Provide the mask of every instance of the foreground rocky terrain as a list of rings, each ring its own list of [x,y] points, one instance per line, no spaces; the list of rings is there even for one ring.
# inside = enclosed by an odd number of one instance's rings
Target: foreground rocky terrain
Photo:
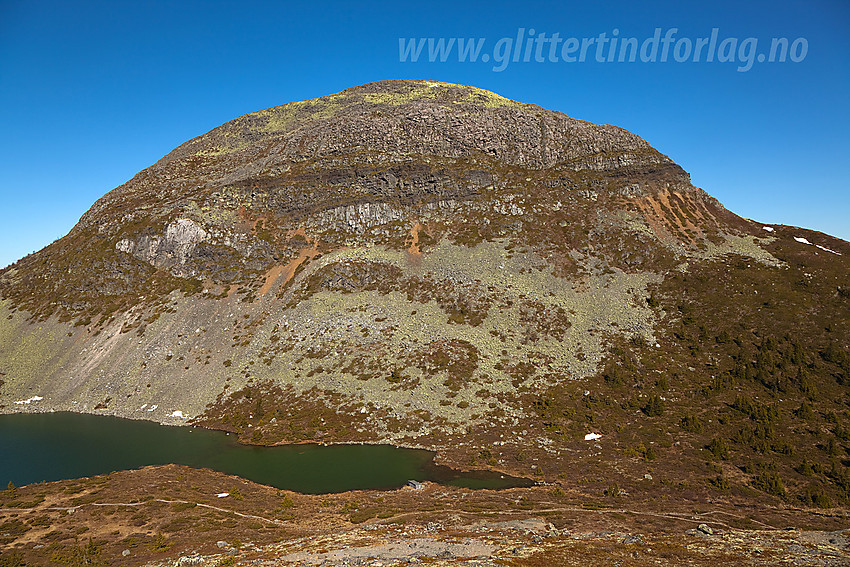
[[[169,466],[114,473],[83,480],[35,485],[0,494],[0,536],[7,546],[0,556],[3,565],[35,564],[188,566],[193,565],[265,565],[384,566],[413,565],[518,566],[567,565],[739,565],[846,565],[850,557],[850,534],[845,516],[828,512],[809,516],[804,525],[789,529],[789,522],[799,523],[800,511],[789,507],[743,506],[740,500],[709,503],[658,502],[625,496],[594,498],[577,490],[557,491],[544,487],[498,491],[475,491],[429,484],[420,490],[368,491],[312,496],[277,490],[211,471]],[[215,496],[227,490],[227,498]]]
[[[184,144],[95,203],[66,237],[0,271],[0,410],[5,412],[69,410],[208,427],[234,432],[244,443],[341,442],[389,443],[435,450],[439,462],[458,468],[487,468],[530,478],[563,492],[579,488],[586,498],[636,497],[660,514],[668,503],[739,502],[800,516],[786,525],[805,526],[825,510],[844,518],[850,495],[850,244],[818,232],[742,219],[690,182],[688,174],[643,139],[616,126],[596,125],[471,87],[424,81],[385,81],[245,115]],[[580,540],[560,539],[567,548]]]

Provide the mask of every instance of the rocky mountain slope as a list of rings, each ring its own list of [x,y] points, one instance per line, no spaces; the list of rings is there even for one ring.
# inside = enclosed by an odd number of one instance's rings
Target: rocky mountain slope
[[[184,144],[95,203],[68,235],[0,272],[0,403],[3,411],[74,410],[177,423],[192,422],[236,432],[245,443],[383,441],[436,449],[442,461],[461,467],[493,468],[553,483],[580,484],[603,495],[645,490],[678,497],[782,499],[800,506],[843,506],[850,497],[850,388],[850,244],[826,235],[794,227],[766,226],[734,215],[690,181],[687,173],[641,138],[615,126],[596,125],[471,87],[424,81],[385,81],[245,115]]]

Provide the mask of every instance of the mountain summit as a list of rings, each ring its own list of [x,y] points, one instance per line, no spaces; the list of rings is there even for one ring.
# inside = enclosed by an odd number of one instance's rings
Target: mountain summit
[[[850,496],[846,462],[820,448],[827,436],[836,452],[850,439],[840,425],[849,398],[850,244],[820,233],[741,219],[691,183],[687,173],[640,137],[615,126],[597,125],[469,86],[409,80],[379,82],[242,116],[186,143],[96,202],[68,235],[0,272],[0,368],[3,411],[73,410],[222,428],[250,443],[370,441],[429,447],[454,466],[491,468],[553,481],[568,473],[587,482],[610,478],[631,487],[653,461],[669,480],[703,478],[694,490],[728,490],[728,481],[777,496],[819,494],[833,502]],[[801,458],[836,466],[814,479],[795,472]],[[750,468],[733,474],[726,461]],[[766,482],[774,472],[786,485]]]
[[[629,201],[632,214],[645,219],[654,244],[691,246],[718,229],[718,216],[732,225],[737,221],[704,193],[692,187],[684,171],[637,136],[615,126],[598,126],[528,104],[518,103],[477,88],[425,81],[385,81],[352,88],[334,95],[292,103],[240,117],[186,143],[99,200],[65,239],[38,253],[42,267],[54,275],[35,286],[19,277],[4,279],[4,288],[43,315],[58,312],[98,316],[103,303],[129,294],[121,308],[137,304],[139,295],[152,295],[152,275],[159,289],[179,284],[149,270],[149,266],[180,278],[209,279],[209,285],[249,280],[278,263],[297,256],[307,238],[282,234],[300,229],[325,250],[340,248],[351,239],[378,244],[409,238],[414,223],[408,222],[427,212],[499,200],[494,216],[485,207],[440,225],[447,235],[477,233],[472,239],[490,239],[526,228],[536,212],[506,205],[520,196],[544,211],[568,215],[580,207],[603,211],[609,203]],[[573,223],[544,240],[562,249],[565,235],[579,239],[580,226]],[[562,257],[552,264],[560,269],[575,262]],[[193,280],[178,285],[198,287]],[[512,219],[506,227],[499,216]],[[35,255],[18,264],[22,269]],[[101,269],[91,270],[93,259]]]

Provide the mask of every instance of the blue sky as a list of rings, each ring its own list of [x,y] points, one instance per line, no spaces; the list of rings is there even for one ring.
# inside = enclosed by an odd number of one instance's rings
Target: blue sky
[[[592,122],[616,124],[637,133],[690,172],[694,181],[736,213],[765,222],[799,225],[850,239],[850,194],[846,169],[850,161],[850,1],[725,2],[627,2],[596,0],[544,2],[309,2],[52,2],[0,0],[0,266],[6,265],[64,235],[95,200],[187,140],[247,112],[335,92],[354,85],[389,78],[422,78],[474,85]],[[596,62],[592,45],[584,62],[520,60],[494,72],[495,46],[501,38],[515,38],[520,28],[563,38],[598,38],[600,33],[643,40],[676,27],[673,39],[695,42],[717,28],[719,40],[732,37],[739,42],[736,62],[677,61],[659,62]],[[399,38],[482,38],[490,61],[459,62],[455,51],[444,61],[399,61]],[[754,63],[745,73],[737,70],[748,56],[740,46],[748,36],[758,39],[758,52],[767,52],[771,38],[804,39],[807,49],[800,61]]]

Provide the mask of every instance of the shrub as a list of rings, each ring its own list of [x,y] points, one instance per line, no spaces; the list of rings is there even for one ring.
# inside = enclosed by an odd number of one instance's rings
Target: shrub
[[[800,474],[804,476],[813,476],[814,472],[813,468],[806,458],[801,463],[795,470]]]
[[[725,460],[729,460],[729,448],[725,439],[721,438],[713,438],[707,447],[707,448],[716,459]]]
[[[196,508],[197,504],[193,502],[180,502],[172,504],[172,510],[175,514],[192,508]]]
[[[641,409],[648,417],[656,417],[662,415],[664,412],[664,405],[662,399],[657,395],[653,395],[655,396],[651,396],[647,402]]]
[[[780,476],[776,471],[767,470],[763,470],[755,476],[751,483],[753,487],[769,494],[781,497],[784,497],[786,493],[784,485]]]
[[[686,431],[694,433],[698,433],[702,431],[702,423],[699,417],[690,415],[686,415],[680,419],[680,426]]]
[[[801,500],[808,505],[820,508],[829,508],[834,506],[832,499],[824,491],[820,486],[809,486],[801,497]]]
[[[20,552],[16,551],[10,551],[9,553],[5,553],[0,554],[0,567],[23,567],[26,565]]]
[[[168,550],[172,547],[173,543],[168,540],[159,530],[154,537],[153,541],[150,545],[150,549],[155,552],[164,552]]]
[[[613,386],[618,386],[624,384],[625,380],[623,371],[616,364],[612,364],[609,370],[603,374],[605,382]]]
[[[646,461],[651,461],[656,459],[656,454],[651,444],[648,448],[642,441],[638,446],[634,447],[627,448],[625,451],[626,456],[630,456],[639,457]]]
[[[814,413],[811,406],[807,401],[803,401],[801,405],[798,409],[794,411],[795,416],[802,420],[809,420],[814,418]]]

